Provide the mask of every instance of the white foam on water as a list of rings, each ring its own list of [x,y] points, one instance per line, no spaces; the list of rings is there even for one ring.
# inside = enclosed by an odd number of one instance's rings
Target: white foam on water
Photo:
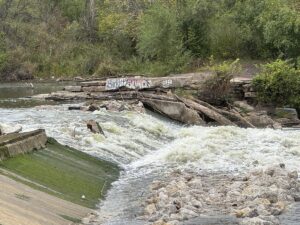
[[[179,167],[192,165],[202,169],[217,170],[239,170],[250,169],[256,166],[266,166],[281,163],[285,163],[290,169],[300,169],[300,131],[287,131],[268,129],[246,129],[234,127],[205,127],[193,126],[195,127],[183,128],[178,130],[173,142],[165,146],[157,152],[150,154],[142,159],[131,164],[135,167],[157,164],[172,164],[176,163]]]
[[[162,122],[158,119],[149,115],[130,112],[114,113],[106,111],[98,111],[93,113],[80,111],[69,111],[67,104],[62,106],[43,106],[27,109],[0,109],[0,117],[2,122],[17,123],[23,125],[23,130],[27,131],[39,128],[45,129],[48,136],[55,138],[61,143],[104,159],[115,162],[122,166],[124,166],[133,161],[137,160],[153,151],[157,150],[166,142],[172,139],[173,125]],[[96,120],[103,128],[106,137],[98,134],[93,134],[86,128],[86,121],[91,119]]]

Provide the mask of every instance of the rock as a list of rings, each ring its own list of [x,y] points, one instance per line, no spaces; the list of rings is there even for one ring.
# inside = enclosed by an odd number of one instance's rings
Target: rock
[[[178,220],[173,220],[169,222],[168,221],[168,225],[179,225],[180,224]]]
[[[242,220],[240,224],[243,225],[276,225],[272,223],[272,222],[261,219],[261,218],[256,217],[254,218],[249,218]]]
[[[14,125],[8,124],[0,123],[0,135],[4,135],[9,134],[18,133],[22,131],[22,126],[17,124],[18,125]]]
[[[285,164],[283,163],[281,163],[279,164],[280,168],[285,169]]]
[[[188,183],[188,186],[194,189],[203,190],[202,183],[200,179],[195,179],[191,181]]]
[[[196,208],[197,208],[197,209],[202,207],[203,205],[201,202],[195,199],[191,201],[191,205]]]
[[[145,106],[147,106],[154,110],[165,115],[170,118],[186,124],[195,125],[202,125],[206,123],[201,119],[201,118],[198,113],[194,110],[186,107],[184,103],[179,102],[175,102],[162,100],[144,99],[145,100],[141,100]]]
[[[254,111],[254,107],[248,104],[247,101],[236,101],[232,104],[235,106],[240,109],[244,112],[245,112],[245,113]]]
[[[145,213],[148,215],[152,215],[157,211],[156,207],[154,203],[147,205],[147,207],[145,209]]]
[[[279,118],[284,118],[292,120],[297,120],[299,119],[298,116],[297,110],[293,108],[276,108],[275,111],[275,116]]]
[[[94,104],[90,104],[87,108],[87,112],[88,111],[92,112],[100,110],[100,107],[99,107]]]
[[[295,203],[296,202],[300,202],[300,194],[295,193],[293,195]]]
[[[270,210],[271,215],[277,216],[281,214],[285,209],[286,206],[285,205],[283,202],[278,202],[272,206]]]
[[[240,210],[236,210],[235,213],[236,217],[241,218],[249,217],[250,218],[258,216],[258,213],[256,209],[252,209],[248,207]]]
[[[275,172],[275,169],[273,168],[268,168],[265,170],[265,174],[270,175],[268,176],[273,176]]]
[[[177,208],[175,204],[171,204],[168,206],[168,210],[169,214],[175,214],[179,212],[179,210]]]
[[[165,184],[163,182],[159,181],[156,180],[155,182],[154,180],[150,187],[150,190],[155,191],[153,190],[157,190],[165,186]]]
[[[88,122],[87,120],[87,128],[91,130],[89,131],[93,132],[91,133],[102,134],[104,137],[105,135],[101,127],[98,122],[97,122],[93,120],[89,120]]]
[[[296,171],[292,171],[294,172],[289,172],[288,175],[291,179],[298,179],[298,172]]]
[[[245,117],[250,123],[257,127],[261,128],[270,127],[272,128],[274,126],[275,122],[271,117],[266,114],[266,112],[252,112],[247,116]]]
[[[180,213],[181,213],[183,217],[192,218],[197,217],[198,215],[198,214],[191,210],[186,208],[182,208],[180,209]]]

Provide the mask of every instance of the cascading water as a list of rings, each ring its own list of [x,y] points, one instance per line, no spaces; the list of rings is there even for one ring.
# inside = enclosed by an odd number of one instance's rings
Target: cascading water
[[[0,109],[1,122],[22,124],[24,131],[40,128],[45,129],[48,136],[55,138],[61,143],[104,159],[117,163],[124,169],[119,180],[114,183],[106,198],[99,206],[99,216],[93,219],[93,224],[108,224],[112,225],[131,224],[146,224],[146,222],[136,219],[144,209],[140,206],[144,200],[149,188],[150,183],[155,179],[163,179],[170,171],[187,169],[200,170],[220,171],[228,173],[237,173],[247,171],[255,167],[264,167],[276,164],[283,163],[290,169],[300,170],[300,131],[287,131],[267,129],[243,129],[235,127],[201,127],[197,126],[185,127],[173,122],[167,121],[149,114],[142,114],[131,112],[114,113],[105,111],[97,111],[93,113],[80,111],[68,111],[68,105],[58,105],[54,106],[39,106],[31,108]],[[87,130],[85,121],[93,119],[100,123],[107,137],[91,133]]]

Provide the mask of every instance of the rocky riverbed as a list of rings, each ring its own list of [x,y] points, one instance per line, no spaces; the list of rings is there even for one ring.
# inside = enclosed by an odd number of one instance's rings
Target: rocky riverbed
[[[283,164],[277,166],[269,167],[265,169],[257,169],[242,175],[232,175],[221,173],[205,173],[204,171],[197,173],[190,171],[175,171],[168,176],[172,179],[162,181],[156,180],[151,184],[149,196],[144,204],[144,215],[140,218],[147,219],[151,224],[160,225],[179,225],[184,221],[203,216],[224,215],[231,215],[238,219],[238,224],[245,225],[267,224],[272,225],[280,224],[278,216],[287,211],[292,204],[296,201],[300,201],[300,184],[297,171],[288,171]]]

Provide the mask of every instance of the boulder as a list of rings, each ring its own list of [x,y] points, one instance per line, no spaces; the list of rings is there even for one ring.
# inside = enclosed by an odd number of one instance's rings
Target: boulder
[[[165,115],[170,118],[186,124],[193,125],[201,125],[205,124],[205,123],[196,111],[192,109],[185,107],[187,106],[183,103],[179,102],[166,101],[162,100],[144,99],[142,101],[144,105],[149,107],[155,111]]]
[[[259,111],[257,112],[252,112],[248,114],[249,115],[244,118],[247,120],[256,127],[262,128],[271,127],[269,128],[274,128],[275,125],[276,127],[276,123],[270,116],[269,117],[265,111]]]
[[[105,135],[101,127],[98,122],[97,122],[93,120],[89,120],[88,122],[87,120],[87,128],[90,129],[91,132],[97,134],[102,134],[104,137]]]
[[[291,108],[276,108],[275,111],[275,116],[279,118],[286,118],[292,120],[298,120],[299,118],[298,119],[298,114],[296,110],[297,109]]]
[[[232,104],[235,104],[233,105],[245,112],[250,112],[254,111],[254,107],[248,104],[247,101],[236,101]]]
[[[297,111],[295,109],[291,108],[276,108],[274,113],[275,119],[278,123],[279,123],[284,127],[291,127],[296,126],[300,124],[300,120],[299,120]]]

